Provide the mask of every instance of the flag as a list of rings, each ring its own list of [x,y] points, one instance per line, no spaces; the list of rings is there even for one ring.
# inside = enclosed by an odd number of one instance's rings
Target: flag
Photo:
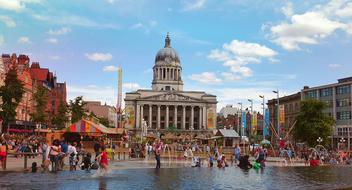
[[[263,123],[264,137],[269,135],[269,131],[270,119],[270,114],[269,109],[265,109],[265,122]]]
[[[246,112],[244,112],[246,111],[242,112],[242,118],[241,116],[242,126],[244,128],[246,128]]]
[[[285,123],[285,112],[284,105],[280,105],[280,123],[283,124]]]

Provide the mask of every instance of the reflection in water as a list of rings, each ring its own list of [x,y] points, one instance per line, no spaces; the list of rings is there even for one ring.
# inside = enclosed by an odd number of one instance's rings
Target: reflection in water
[[[92,177],[92,175],[83,171],[77,171],[73,172],[65,171],[59,172],[55,174],[31,173],[0,173],[0,189],[59,189],[61,190],[72,189],[76,190],[81,189],[129,189],[194,189],[290,189],[332,189],[352,187],[352,180],[349,179],[352,174],[352,167],[319,167],[315,168],[307,167],[266,167],[265,170],[242,170],[236,167],[228,167],[224,169],[212,168],[162,168],[158,170],[152,169],[115,170],[105,177]]]
[[[99,179],[99,190],[107,190],[107,184],[105,179]]]

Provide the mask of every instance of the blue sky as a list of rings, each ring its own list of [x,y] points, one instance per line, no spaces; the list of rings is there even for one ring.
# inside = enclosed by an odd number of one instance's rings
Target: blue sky
[[[171,46],[177,50],[183,67],[183,78],[186,90],[201,90],[218,96],[218,109],[227,104],[236,104],[243,101],[245,107],[249,106],[248,98],[255,99],[255,108],[259,109],[260,100],[258,95],[263,95],[267,98],[276,97],[271,91],[278,88],[283,96],[301,90],[304,85],[313,86],[335,82],[339,78],[351,76],[352,44],[352,0],[281,1],[253,0],[249,1],[239,0],[224,0],[220,1],[210,0],[102,0],[98,1],[76,0],[65,1],[33,0],[0,0],[0,53],[28,54],[32,61],[39,61],[42,67],[48,67],[52,71],[57,73],[58,80],[67,82],[69,99],[82,94],[86,100],[100,100],[112,105],[116,105],[117,81],[116,67],[120,65],[123,69],[124,92],[142,88],[150,88],[155,55],[159,49],[163,47],[166,33],[170,32]]]

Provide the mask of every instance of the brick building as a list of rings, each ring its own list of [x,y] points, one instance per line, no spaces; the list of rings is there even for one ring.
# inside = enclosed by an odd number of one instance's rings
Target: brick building
[[[9,125],[13,129],[19,130],[33,128],[35,127],[35,123],[31,122],[31,118],[30,114],[33,113],[33,94],[35,93],[38,86],[44,86],[49,90],[49,94],[47,106],[46,110],[50,115],[54,115],[58,113],[58,108],[61,100],[66,103],[67,94],[66,93],[66,83],[58,83],[55,75],[46,68],[41,68],[38,62],[34,62],[30,65],[30,58],[26,55],[21,55],[17,56],[16,54],[2,54],[0,61],[0,85],[3,85],[6,74],[11,67],[16,67],[18,74],[18,79],[23,82],[25,91],[21,101],[16,109],[16,122]]]
[[[100,101],[85,101],[86,105],[85,106],[86,111],[90,113],[90,112],[94,113],[97,117],[107,119],[109,122],[109,126],[107,126],[105,127],[113,126],[115,127],[117,123],[117,115],[116,108],[112,106],[107,105],[106,102],[103,106]]]

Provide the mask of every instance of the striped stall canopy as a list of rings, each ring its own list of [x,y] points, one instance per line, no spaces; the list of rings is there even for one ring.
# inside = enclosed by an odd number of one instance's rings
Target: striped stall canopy
[[[72,124],[64,130],[66,131],[64,132],[71,132],[88,133],[101,133],[101,130],[98,129],[97,126],[93,126],[95,125],[89,122],[84,120],[81,120],[77,122],[73,124]]]

